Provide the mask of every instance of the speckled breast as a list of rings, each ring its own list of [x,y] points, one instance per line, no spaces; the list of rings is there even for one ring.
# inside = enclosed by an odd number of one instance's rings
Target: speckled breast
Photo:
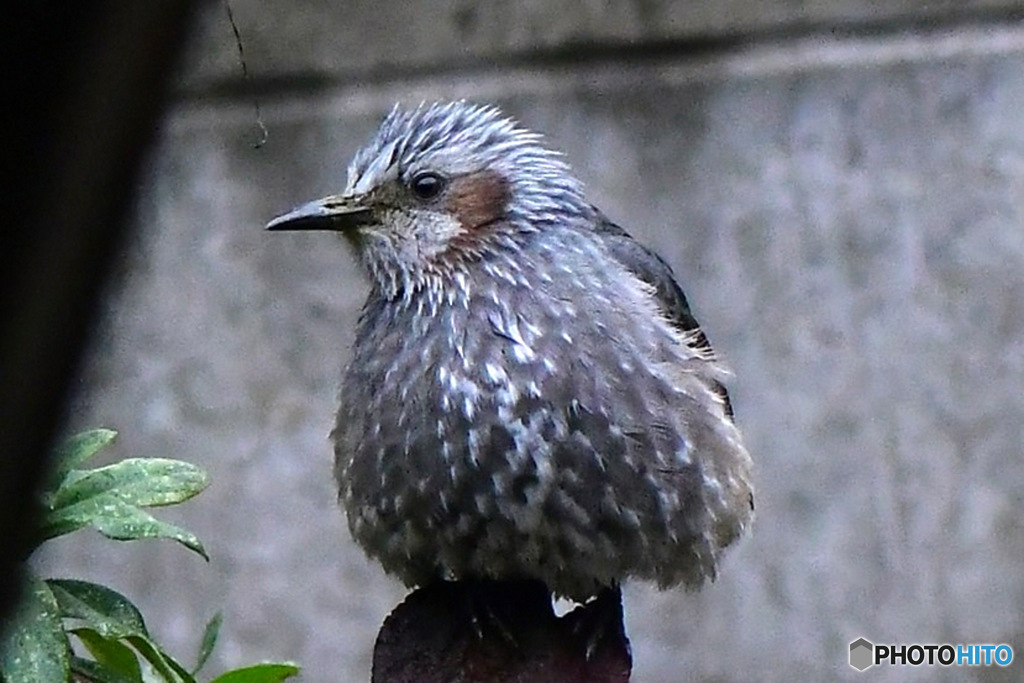
[[[568,248],[542,250],[525,260],[496,254],[453,277],[447,288],[426,288],[400,301],[369,300],[361,319],[351,363],[345,373],[335,437],[340,494],[354,539],[409,585],[459,577],[540,578],[556,593],[584,599],[600,587],[636,574],[665,584],[698,584],[714,573],[716,551],[737,536],[749,515],[737,503],[747,483],[749,460],[709,384],[709,362],[695,357],[658,315],[642,284],[588,265],[596,261],[586,243]]]

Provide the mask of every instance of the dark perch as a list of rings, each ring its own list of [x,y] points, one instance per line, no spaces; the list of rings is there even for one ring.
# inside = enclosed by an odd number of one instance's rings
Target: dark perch
[[[378,635],[373,656],[372,683],[628,683],[631,669],[630,646],[624,630],[621,592],[607,589],[597,598],[560,618],[555,616],[547,589],[539,582],[462,582],[439,582],[412,592],[386,619]]]

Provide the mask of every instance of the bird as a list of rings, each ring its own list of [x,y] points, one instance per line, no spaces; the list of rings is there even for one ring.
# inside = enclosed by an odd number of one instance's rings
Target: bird
[[[715,578],[722,553],[746,532],[753,517],[752,461],[737,427],[724,383],[730,374],[715,355],[668,263],[591,205],[562,154],[494,106],[459,100],[393,108],[349,165],[344,191],[299,206],[269,222],[267,230],[335,230],[352,247],[370,282],[340,389],[340,405],[334,430],[335,476],[352,538],[387,571],[412,588],[441,580],[541,581],[553,595],[581,603],[632,578],[694,589]]]

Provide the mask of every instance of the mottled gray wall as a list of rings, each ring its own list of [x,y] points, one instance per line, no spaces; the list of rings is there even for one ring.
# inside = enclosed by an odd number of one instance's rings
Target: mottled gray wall
[[[347,160],[393,102],[461,96],[498,103],[564,151],[598,205],[672,262],[713,342],[737,374],[731,385],[740,424],[757,461],[758,516],[752,537],[727,557],[720,580],[697,595],[628,586],[626,607],[638,681],[860,680],[1020,680],[1024,657],[1024,29],[1016,22],[1024,3],[991,0],[932,2],[850,0],[667,2],[453,3],[442,10],[428,2],[278,3],[233,2],[270,137],[260,150],[250,94],[239,85],[236,49],[221,4],[214,4],[201,25],[141,192],[136,232],[111,289],[73,411],[73,427],[104,425],[121,430],[119,454],[179,457],[208,467],[214,483],[202,497],[166,515],[198,531],[214,557],[210,566],[166,542],[119,547],[90,535],[59,541],[43,559],[48,572],[108,580],[142,605],[153,629],[189,657],[204,621],[219,608],[226,619],[215,668],[266,658],[294,658],[312,682],[366,679],[375,629],[405,593],[353,546],[334,500],[329,442],[337,384],[365,287],[351,254],[330,234],[264,234],[265,220],[295,203],[341,189]],[[1008,642],[1018,650],[1013,670],[877,671],[859,675],[846,664],[848,643],[861,635],[876,642]]]

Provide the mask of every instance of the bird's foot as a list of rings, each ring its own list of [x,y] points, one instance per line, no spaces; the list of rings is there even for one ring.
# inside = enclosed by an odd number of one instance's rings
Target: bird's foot
[[[467,603],[466,607],[470,623],[479,643],[487,642],[491,639],[485,629],[492,629],[507,644],[514,650],[519,651],[519,644],[493,604],[488,591],[480,589],[481,590],[470,590],[466,595]]]
[[[535,620],[538,614],[550,613],[550,594],[542,583],[537,581],[503,582],[482,580],[468,582],[464,597],[467,618],[479,643],[499,641],[504,643],[515,652],[521,651],[521,645],[515,634],[523,632],[524,625]]]
[[[604,588],[589,602],[570,613],[569,617],[573,619],[572,631],[583,643],[585,651],[585,658],[588,662],[592,660],[604,641],[609,640],[616,643],[628,643],[625,637],[621,588],[617,583],[609,587]]]

